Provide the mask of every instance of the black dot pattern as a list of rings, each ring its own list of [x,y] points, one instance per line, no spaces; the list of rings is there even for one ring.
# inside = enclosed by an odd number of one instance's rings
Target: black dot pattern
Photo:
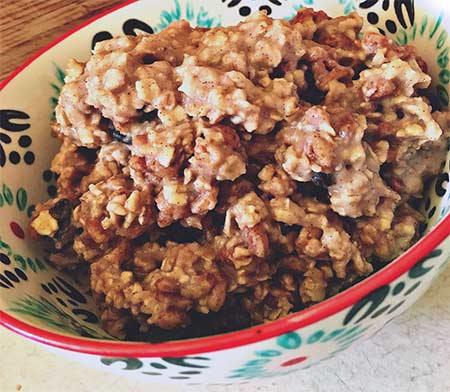
[[[379,20],[379,18],[377,14],[373,12],[369,12],[367,15],[367,19],[370,24],[377,24]]]
[[[29,158],[25,159],[26,154],[30,158],[30,153],[33,154],[33,160],[30,164],[34,162],[34,153],[31,151],[25,151],[23,157],[20,148],[24,149],[30,147],[32,143],[32,138],[28,135],[20,135],[15,139],[13,135],[25,131],[30,128],[30,124],[22,120],[27,120],[31,117],[26,113],[21,111],[10,109],[6,109],[4,110],[0,110],[0,125],[1,129],[0,134],[0,167],[3,167],[8,162],[14,165],[19,165],[22,161],[26,163]],[[3,146],[7,145],[13,145],[13,143],[17,143],[17,149],[11,149],[8,154]],[[11,134],[6,133],[11,131]],[[17,120],[21,120],[18,123]]]
[[[6,288],[12,288],[14,287],[12,283],[7,279],[7,277],[2,274],[0,274],[0,283],[1,287]]]
[[[395,22],[391,20],[387,20],[385,23],[386,28],[389,32],[393,34],[396,33],[397,29],[396,23]]]
[[[17,283],[20,281],[19,279],[13,272],[6,270],[5,273],[5,275],[9,280],[14,282]]]
[[[0,261],[2,264],[7,265],[11,264],[11,261],[8,255],[3,253],[0,253]]]
[[[64,301],[64,300],[59,297],[56,297],[56,299],[62,306],[67,307],[67,305]]]
[[[12,164],[16,164],[20,163],[21,158],[18,152],[16,151],[11,151],[9,155],[9,160]]]
[[[425,210],[428,210],[430,207],[431,203],[431,199],[428,197],[426,197],[424,206]]]
[[[47,189],[47,193],[48,193],[50,197],[55,197],[57,194],[57,190],[56,186],[52,185],[49,185]]]
[[[379,17],[375,10],[376,5],[380,3],[383,11],[388,11],[390,7],[391,9],[390,15],[394,16],[395,20],[389,19],[384,22],[383,28],[378,27],[381,34],[385,35],[384,27],[389,33],[394,34],[397,32],[399,24],[406,29],[415,24],[415,18],[414,1],[407,1],[371,0],[363,0],[359,2],[359,8],[370,11],[367,14],[367,19],[370,24],[375,25],[379,24]]]
[[[250,7],[246,6],[244,6],[239,9],[239,13],[240,15],[245,17],[246,16],[250,15],[251,11]]]
[[[228,8],[232,8],[237,10],[237,11],[241,17],[246,17],[255,12],[260,11],[266,11],[267,15],[271,15],[273,11],[273,7],[279,7],[283,5],[283,0],[266,0],[267,4],[259,5],[259,8],[257,5],[253,6],[252,2],[248,2],[244,6],[242,0],[221,0]]]
[[[22,280],[27,281],[28,279],[28,278],[24,271],[23,271],[19,268],[15,268],[15,270],[14,271],[17,276]]]
[[[14,271],[6,270],[2,272],[4,273],[0,273],[0,287],[5,289],[14,288],[16,283],[17,285],[21,280],[25,281],[29,280],[26,274],[19,268],[15,268]]]
[[[31,151],[27,151],[24,156],[24,160],[27,165],[32,165],[34,163],[35,159],[35,154]]]
[[[55,181],[56,181],[58,177],[57,173],[55,173],[48,169],[42,172],[42,179],[49,184],[47,187],[47,192],[50,198],[51,197],[55,197],[57,194],[57,188],[55,185]]]
[[[259,9],[261,11],[266,11],[268,16],[269,15],[272,13],[272,10],[270,6],[264,5],[262,6],[260,6]]]
[[[433,206],[429,212],[428,214],[428,218],[432,218],[434,215],[436,211],[436,206]]]
[[[31,145],[32,141],[31,137],[27,135],[22,135],[21,137],[20,135],[18,142],[20,147],[25,148],[29,147]]]
[[[45,170],[42,175],[44,181],[46,182],[50,182],[52,180],[53,176],[53,172],[49,170]]]
[[[397,295],[404,289],[405,285],[405,283],[403,282],[399,282],[394,288],[392,293],[393,295]]]

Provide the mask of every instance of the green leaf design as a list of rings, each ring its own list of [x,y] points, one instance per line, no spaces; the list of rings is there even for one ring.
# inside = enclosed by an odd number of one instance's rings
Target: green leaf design
[[[64,84],[65,72],[55,63],[53,63],[55,68],[55,75],[60,84],[62,85]]]
[[[411,40],[415,40],[417,29],[417,24],[414,24],[412,27],[411,36]]]
[[[27,203],[27,194],[24,188],[19,188],[16,194],[16,203],[19,210],[21,211],[25,210]]]
[[[97,331],[83,324],[66,312],[56,306],[47,299],[41,296],[36,298],[29,295],[19,300],[13,302],[14,306],[8,310],[28,316],[36,318],[54,327],[62,329],[67,333],[71,333],[77,335],[81,335],[93,338],[107,339],[110,340],[115,338]]]
[[[27,215],[30,219],[31,217],[31,216],[35,209],[35,205],[30,205],[27,209]]]
[[[186,19],[192,21],[194,17],[194,8],[192,4],[188,3],[187,2],[186,9]]]
[[[437,59],[437,61],[438,65],[442,68],[444,68],[448,65],[449,61],[449,57],[448,56],[449,52],[449,48],[448,47],[442,51],[439,55]]]
[[[444,107],[448,106],[450,100],[449,99],[449,95],[445,87],[439,84],[436,87],[437,94],[440,101],[443,105]]]
[[[3,207],[4,203],[4,200],[2,194],[0,194],[0,207]]]
[[[441,23],[443,18],[443,14],[441,13],[435,23],[435,24],[431,30],[429,36],[430,39],[432,39],[439,27]]]
[[[35,264],[31,258],[29,257],[27,257],[26,261],[28,265],[31,269],[32,271],[36,273],[37,272],[37,268]]]
[[[13,257],[14,260],[20,265],[23,270],[26,270],[27,268],[27,263],[25,259],[22,256],[15,254]]]
[[[444,45],[447,39],[448,35],[447,31],[443,30],[440,34],[436,42],[436,47],[437,49],[441,49]]]
[[[3,184],[3,196],[7,204],[11,206],[13,203],[13,195],[9,187],[5,184]]]
[[[351,1],[347,4],[346,5],[344,9],[344,15],[347,15],[352,12],[356,10],[355,4]]]
[[[215,17],[210,16],[203,6],[196,9],[196,2],[193,1],[187,2],[185,7],[182,7],[179,0],[173,0],[173,9],[168,9],[161,12],[160,17],[159,24],[155,27],[155,31],[160,31],[166,27],[172,22],[183,18],[200,26],[205,27],[212,27],[220,25],[220,19]]]
[[[51,83],[51,86],[54,91],[57,95],[59,95],[61,90],[59,86],[53,83]]]
[[[174,19],[175,17],[177,21],[181,16],[181,8],[179,0],[175,0],[175,4]]]
[[[53,313],[58,314],[59,310],[52,303],[47,300],[43,298],[39,299],[28,296],[20,300],[14,302],[15,306],[9,310],[43,319],[55,326],[62,326],[62,324],[48,316]]]
[[[12,250],[10,246],[6,243],[1,240],[1,237],[0,239],[0,249],[5,249],[7,252],[8,256],[11,256],[12,254]]]
[[[420,30],[420,35],[423,35],[427,26],[428,20],[428,18],[425,14],[423,18],[422,18]]]
[[[40,269],[38,270],[46,270],[46,267],[44,263],[37,258],[35,258],[35,262],[36,266]]]
[[[53,110],[50,117],[53,122],[56,118],[54,110],[58,103],[59,96],[61,91],[61,89],[64,84],[65,73],[62,68],[61,68],[55,63],[53,63],[54,69],[54,73],[56,77],[57,81],[57,83],[50,83],[50,85],[53,90],[55,95],[50,98],[50,104]]]
[[[8,244],[1,240],[0,236],[0,250],[7,253],[23,270],[27,270],[28,267],[36,273],[39,270],[47,270],[47,266],[40,259],[36,258],[34,260],[29,257],[25,258],[18,254],[13,253],[11,248]]]

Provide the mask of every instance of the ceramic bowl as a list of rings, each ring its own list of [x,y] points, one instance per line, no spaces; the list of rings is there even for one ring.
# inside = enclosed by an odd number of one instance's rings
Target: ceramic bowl
[[[274,17],[292,17],[302,6],[311,6],[335,16],[357,11],[364,16],[366,25],[374,25],[399,44],[412,43],[427,62],[434,82],[433,89],[442,105],[448,106],[450,71],[448,67],[450,39],[450,14],[445,12],[445,2],[434,0],[326,0],[166,0],[144,0],[127,2],[91,20],[49,45],[27,61],[2,83],[0,101],[0,323],[11,330],[88,364],[124,375],[157,382],[225,384],[281,375],[310,366],[344,351],[358,340],[370,336],[413,304],[427,289],[442,269],[450,253],[450,215],[449,158],[445,163],[442,172],[430,186],[421,208],[428,218],[427,234],[406,253],[369,278],[332,298],[308,309],[273,322],[241,331],[212,337],[159,344],[118,342],[101,329],[91,299],[71,280],[51,268],[44,255],[29,237],[25,229],[35,204],[55,194],[54,175],[48,168],[58,145],[50,136],[49,124],[64,77],[64,68],[69,58],[87,59],[95,42],[117,35],[158,32],[174,20],[185,18],[193,24],[207,27],[234,24],[257,9],[265,9]]]

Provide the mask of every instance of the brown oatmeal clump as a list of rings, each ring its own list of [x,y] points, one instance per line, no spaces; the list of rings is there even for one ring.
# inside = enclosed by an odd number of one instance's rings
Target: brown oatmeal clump
[[[117,37],[97,44],[88,62],[70,60],[51,131],[63,142],[50,167],[58,176],[56,197],[37,206],[30,223],[30,234],[41,241],[56,267],[79,274],[82,270],[91,288],[105,330],[119,338],[156,340],[205,335],[275,320],[326,299],[400,255],[418,239],[423,217],[411,207],[423,194],[426,182],[440,171],[450,133],[450,114],[433,109],[423,92],[431,83],[425,61],[409,46],[400,46],[374,31],[361,32],[362,20],[356,13],[335,18],[305,7],[291,21],[270,19],[263,11],[232,27],[192,28],[187,21],[175,22],[158,34]]]

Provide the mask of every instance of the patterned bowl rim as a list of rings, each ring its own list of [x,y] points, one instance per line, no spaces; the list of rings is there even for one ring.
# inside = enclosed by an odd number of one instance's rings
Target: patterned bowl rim
[[[420,260],[426,256],[450,235],[450,211],[433,229],[408,250],[391,263],[375,274],[329,299],[311,307],[278,320],[238,331],[208,337],[154,344],[142,342],[136,343],[120,341],[101,341],[84,338],[73,337],[45,330],[22,321],[0,310],[0,325],[27,338],[56,348],[88,354],[117,357],[154,357],[187,355],[211,352],[239,347],[272,338],[310,325],[351,306],[371,292],[391,282],[409,270]],[[128,0],[93,17],[58,38],[34,54],[18,67],[5,79],[0,84],[0,92],[18,75],[36,59],[69,36],[95,21],[111,13],[138,1],[139,0]]]

